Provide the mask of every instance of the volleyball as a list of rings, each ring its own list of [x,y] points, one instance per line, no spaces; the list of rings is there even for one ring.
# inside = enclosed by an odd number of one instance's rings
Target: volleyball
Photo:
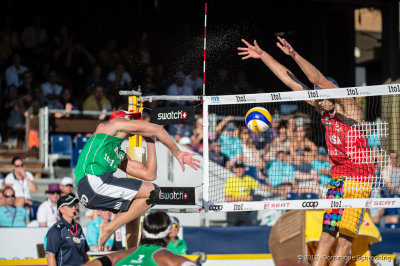
[[[265,131],[270,127],[271,123],[271,114],[265,108],[261,107],[254,107],[248,111],[245,117],[245,122],[248,128],[252,131],[256,133],[260,133]]]

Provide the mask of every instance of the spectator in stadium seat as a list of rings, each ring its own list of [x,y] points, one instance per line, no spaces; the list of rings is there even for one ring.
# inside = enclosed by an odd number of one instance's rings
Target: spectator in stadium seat
[[[23,162],[22,158],[18,157],[13,157],[11,161],[13,171],[7,175],[4,181],[4,185],[10,185],[14,189],[16,198],[15,205],[19,207],[32,206],[32,202],[31,193],[37,193],[37,187],[33,175],[29,171],[25,171]]]
[[[191,125],[187,124],[172,124],[174,125],[169,125],[168,132],[175,140],[175,141],[179,142],[182,137],[191,137],[193,134],[193,130]]]
[[[123,63],[119,63],[114,70],[108,74],[107,79],[110,85],[110,89],[113,91],[117,91],[127,89],[131,89],[132,87],[132,78],[130,74],[125,69],[125,67]]]
[[[199,116],[196,120],[195,124],[193,126],[193,134],[191,137],[192,146],[192,150],[199,153],[199,154],[203,154],[203,117],[201,116]]]
[[[180,138],[179,144],[191,150],[192,150],[192,141],[190,137],[185,137],[187,136]]]
[[[32,25],[27,27],[22,31],[21,38],[21,42],[23,43],[24,47],[28,49],[29,50],[36,50],[43,46],[46,43],[47,39],[47,33],[45,29],[41,27],[41,20],[40,16],[34,16],[33,19],[33,23]]]
[[[287,129],[285,125],[280,125],[278,131],[278,137],[273,140],[268,151],[264,156],[264,160],[267,162],[272,161],[276,159],[276,153],[279,151],[285,151],[286,153],[290,152],[291,141],[288,139],[287,134]]]
[[[45,103],[52,109],[59,98],[63,89],[63,87],[57,83],[57,72],[54,70],[49,70],[47,78],[47,82],[41,84],[42,93],[44,98]]]
[[[105,69],[107,71],[108,71],[116,67],[116,66],[120,60],[121,57],[117,49],[117,44],[115,40],[112,39],[107,42],[106,47],[106,48],[100,51],[99,56],[98,56],[102,65]]]
[[[104,210],[97,210],[98,216],[97,218],[89,222],[87,226],[86,237],[87,243],[90,249],[90,251],[99,251],[97,245],[100,232],[100,224],[103,223],[107,223],[111,221],[112,214],[110,211]],[[114,243],[114,239],[113,234],[106,242],[104,251],[111,251],[112,247]]]
[[[296,155],[296,150],[301,149],[303,149],[305,153],[305,158],[306,162],[311,163],[315,157],[317,149],[317,148],[316,144],[312,141],[311,141],[307,135],[305,126],[303,125],[298,125],[295,132],[293,141],[291,141],[291,143],[290,150],[292,155]]]
[[[225,118],[217,125],[216,130],[217,134],[220,135],[219,138],[221,141],[221,153],[227,156],[228,159],[235,159],[238,154],[242,154],[242,144],[241,140],[237,137],[238,135],[238,131],[232,117],[228,116]]]
[[[10,127],[20,127],[25,125],[25,119],[24,114],[26,110],[24,105],[23,98],[22,98],[18,96],[17,87],[13,85],[12,85],[7,88],[8,91],[6,97],[5,104],[4,102],[5,117],[7,117],[7,126]]]
[[[244,163],[249,166],[256,166],[260,164],[264,164],[261,154],[256,148],[254,144],[250,134],[250,130],[246,127],[241,128],[239,135],[242,143],[243,157],[243,159]]]
[[[5,75],[6,85],[8,86],[13,85],[17,87],[17,88],[22,85],[22,76],[25,71],[29,71],[27,67],[21,64],[22,62],[22,58],[20,54],[16,53],[13,57],[13,64],[6,69],[5,71]]]
[[[5,205],[0,207],[0,227],[25,227],[29,222],[29,217],[25,209],[25,208],[15,206],[15,202],[16,198],[14,189],[11,187],[7,187],[2,191],[5,201]]]
[[[87,98],[85,100],[83,104],[83,110],[87,110],[98,111],[107,110],[107,111],[111,110],[111,104],[109,100],[104,94],[104,89],[101,85],[97,85],[94,89],[91,95]],[[96,118],[99,117],[94,115],[93,118]]]
[[[26,70],[22,75],[22,83],[18,88],[18,95],[21,96],[29,95],[32,97],[34,93],[34,84],[32,74],[29,70]]]
[[[81,226],[75,221],[77,215],[76,208],[79,202],[78,198],[71,195],[60,197],[57,201],[56,215],[60,215],[60,220],[49,229],[45,237],[44,246],[48,265],[52,266],[57,265],[81,265],[89,260],[87,252],[89,250],[87,242]]]
[[[290,157],[285,150],[279,150],[276,155],[276,159],[272,161],[267,169],[268,181],[271,187],[277,189],[278,194],[285,196],[296,188],[295,175],[295,171],[292,164],[290,162]]]
[[[228,159],[225,155],[221,153],[221,141],[220,139],[216,139],[215,141],[211,143],[210,147],[211,149],[209,153],[209,156],[210,160],[224,167],[227,167],[227,163]]]
[[[170,216],[172,225],[171,230],[168,236],[170,240],[167,249],[169,249],[172,253],[180,255],[186,255],[188,254],[188,250],[186,242],[178,237],[178,234],[180,227],[179,219],[173,216]]]
[[[247,175],[244,175],[245,171],[245,166],[242,161],[237,160],[233,167],[233,171],[235,175],[227,179],[225,183],[225,202],[252,201],[253,197],[252,192],[257,188],[270,192],[275,191],[268,186],[261,184],[251,177]],[[227,219],[228,225],[251,225],[255,223],[256,217],[254,217],[257,212],[227,212]]]
[[[329,161],[329,157],[327,151],[324,147],[319,147],[317,151],[317,155],[315,159],[311,164],[312,168],[316,171],[319,177],[321,195],[326,195],[327,189],[328,189],[328,185],[331,179],[330,169],[332,165]]]
[[[200,71],[196,68],[193,68],[190,72],[190,74],[186,75],[184,83],[184,86],[190,87],[191,88],[193,93],[195,94],[199,94],[201,92],[202,86],[203,81],[200,75]]]
[[[73,183],[73,178],[69,177],[64,177],[61,182],[60,187],[60,191],[61,191],[60,195],[61,197],[64,196],[69,195],[71,194],[75,196],[73,192],[73,187],[74,181]]]
[[[382,170],[382,178],[384,182],[384,191],[383,191],[387,196],[391,196],[398,195],[400,192],[399,179],[400,181],[400,167],[398,167],[398,153],[392,150],[389,154],[390,161],[388,167],[384,167]]]
[[[193,92],[192,87],[186,86],[185,83],[185,75],[183,72],[179,71],[175,74],[175,81],[167,87],[167,95],[175,96],[182,95],[186,95],[186,96],[190,95],[194,95]],[[174,104],[180,105],[185,105],[189,102],[185,101],[169,101],[168,103],[169,105]]]
[[[57,202],[60,198],[60,195],[61,191],[59,187],[59,184],[55,183],[51,183],[48,185],[48,189],[44,192],[47,194],[48,199],[40,205],[37,214],[37,218],[40,227],[49,227],[53,225],[53,224],[57,222]]]
[[[317,173],[312,167],[310,163],[306,162],[305,155],[305,151],[299,147],[295,152],[293,163],[293,167],[295,171],[295,177],[297,184],[298,188],[297,193],[319,193],[319,178]]]
[[[67,111],[76,110],[77,108],[72,101],[72,92],[70,88],[66,87],[62,89],[62,91],[58,100],[54,105],[54,108]],[[65,117],[69,117],[70,115],[71,114],[57,113],[53,115],[57,118]]]
[[[94,65],[91,75],[87,78],[86,85],[86,96],[89,95],[92,90],[99,84],[107,91],[108,87],[108,83],[106,78],[103,74],[103,70],[102,70],[101,66],[97,65],[95,67]]]

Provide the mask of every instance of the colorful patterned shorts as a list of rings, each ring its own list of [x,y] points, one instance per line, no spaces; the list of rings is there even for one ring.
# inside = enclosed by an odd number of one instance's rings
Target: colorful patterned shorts
[[[357,237],[363,218],[365,209],[350,209],[326,209],[323,218],[323,230],[328,231],[338,231],[342,234],[352,237]],[[347,179],[343,176],[338,178],[332,178],[330,182],[326,197],[328,199],[357,198],[369,198],[371,191],[371,184],[369,183],[358,181],[351,179]]]

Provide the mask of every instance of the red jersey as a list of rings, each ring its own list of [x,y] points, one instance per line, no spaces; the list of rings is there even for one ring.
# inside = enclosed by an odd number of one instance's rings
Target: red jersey
[[[328,112],[324,112],[322,115],[321,121],[326,130],[325,137],[330,159],[333,165],[330,171],[333,177],[345,176],[356,179],[360,181],[370,181],[370,179],[365,177],[374,177],[374,164],[371,150],[368,144],[369,143],[361,124],[359,127],[346,125],[337,115],[335,111],[334,115]]]

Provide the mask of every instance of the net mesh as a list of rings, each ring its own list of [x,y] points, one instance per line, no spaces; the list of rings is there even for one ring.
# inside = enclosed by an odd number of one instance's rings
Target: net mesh
[[[208,158],[208,162],[206,178],[207,190],[205,201],[208,206],[227,203],[242,202],[250,203],[261,202],[287,202],[293,200],[318,200],[323,199],[336,200],[340,199],[391,198],[398,197],[400,189],[400,169],[397,165],[397,159],[400,148],[399,137],[399,95],[388,87],[383,87],[390,92],[379,94],[380,87],[366,87],[355,89],[356,93],[349,93],[350,89],[339,89],[319,91],[314,95],[307,92],[294,92],[221,96],[208,97],[205,101],[208,142],[204,151]],[[245,115],[252,107],[262,107],[268,110],[272,116],[270,128],[264,133],[254,133],[245,126]],[[322,100],[335,98],[337,112],[325,112],[317,107]],[[261,209],[266,205],[248,205],[247,210]],[[355,120],[352,111],[360,113],[359,119]],[[370,207],[366,202],[362,207]],[[212,206],[210,210],[219,209]],[[309,100],[313,97],[319,100]],[[246,210],[242,205],[240,210]]]

